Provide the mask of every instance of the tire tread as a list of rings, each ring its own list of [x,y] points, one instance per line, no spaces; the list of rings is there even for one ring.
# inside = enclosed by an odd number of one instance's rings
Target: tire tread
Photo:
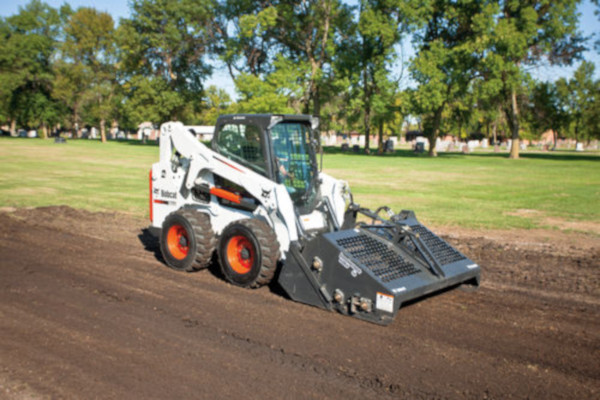
[[[257,239],[261,248],[262,260],[260,271],[255,279],[246,287],[253,288],[257,288],[269,284],[275,274],[280,256],[279,242],[275,233],[271,227],[264,221],[257,219],[249,218],[251,219],[244,219],[233,222],[229,226],[239,224],[244,226],[253,232]],[[221,264],[224,261],[220,260]]]
[[[205,213],[192,209],[183,208],[176,212],[188,220],[192,226],[194,235],[196,242],[196,253],[193,261],[190,266],[185,269],[188,272],[204,269],[208,267],[212,258],[212,255],[216,247],[217,241],[210,221],[210,217]]]

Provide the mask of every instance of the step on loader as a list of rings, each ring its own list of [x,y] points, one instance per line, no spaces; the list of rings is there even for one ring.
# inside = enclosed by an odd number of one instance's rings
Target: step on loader
[[[254,288],[269,284],[275,277],[290,299],[386,326],[392,321],[402,304],[442,289],[462,285],[479,286],[480,267],[421,224],[411,211],[394,212],[385,206],[374,211],[363,208],[354,202],[348,183],[321,172],[317,160],[318,143],[313,134],[318,127],[318,119],[304,115],[225,115],[218,118],[210,148],[201,143],[193,129],[178,122],[163,123],[160,132],[160,159],[150,170],[150,208],[151,230],[159,235],[161,252],[167,265],[176,270],[191,271],[208,267],[215,252],[224,278],[233,285]]]

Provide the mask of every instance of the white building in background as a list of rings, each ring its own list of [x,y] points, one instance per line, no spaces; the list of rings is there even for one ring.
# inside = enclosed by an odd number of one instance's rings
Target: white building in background
[[[142,141],[144,137],[151,140],[155,140],[158,136],[158,131],[151,122],[147,121],[138,125],[137,139]]]
[[[189,130],[193,130],[197,137],[200,141],[211,141],[213,137],[214,133],[215,126],[189,126],[187,127],[191,129]]]
[[[139,140],[142,140],[144,136],[150,140],[157,140],[160,132],[158,128],[155,127],[153,123],[147,121],[142,123],[138,127],[137,136],[135,137]],[[215,126],[186,126],[196,134],[197,138],[201,141],[211,141],[213,137]]]

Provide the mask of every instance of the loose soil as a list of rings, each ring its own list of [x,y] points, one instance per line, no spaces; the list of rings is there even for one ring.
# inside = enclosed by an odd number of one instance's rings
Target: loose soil
[[[442,228],[444,237],[483,267],[482,286],[477,292],[448,291],[404,307],[390,326],[383,327],[290,301],[275,285],[250,291],[228,285],[213,268],[196,273],[181,273],[168,269],[160,258],[157,241],[144,229],[148,222],[122,214],[90,213],[61,206],[33,209],[5,209],[0,212],[0,398],[14,399],[61,398],[142,399],[233,398],[256,399],[375,399],[396,398],[419,399],[598,399],[600,395],[600,245],[598,238],[575,233],[534,231],[483,232]]]

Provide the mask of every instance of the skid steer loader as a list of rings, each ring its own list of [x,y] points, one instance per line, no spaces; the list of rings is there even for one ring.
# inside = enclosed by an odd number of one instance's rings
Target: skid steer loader
[[[234,285],[253,288],[268,284],[275,277],[290,299],[386,326],[392,321],[403,303],[444,288],[462,285],[479,286],[480,267],[422,225],[411,211],[392,212],[387,206],[372,211],[355,204],[348,184],[319,171],[316,155],[318,144],[313,135],[318,126],[318,119],[303,115],[225,115],[218,118],[210,148],[201,143],[192,129],[178,122],[164,123],[160,131],[160,159],[150,170],[150,208],[151,230],[160,237],[160,248],[166,264],[176,270],[191,271],[207,267],[216,251],[220,268],[226,280]],[[359,223],[357,215],[364,215]]]

